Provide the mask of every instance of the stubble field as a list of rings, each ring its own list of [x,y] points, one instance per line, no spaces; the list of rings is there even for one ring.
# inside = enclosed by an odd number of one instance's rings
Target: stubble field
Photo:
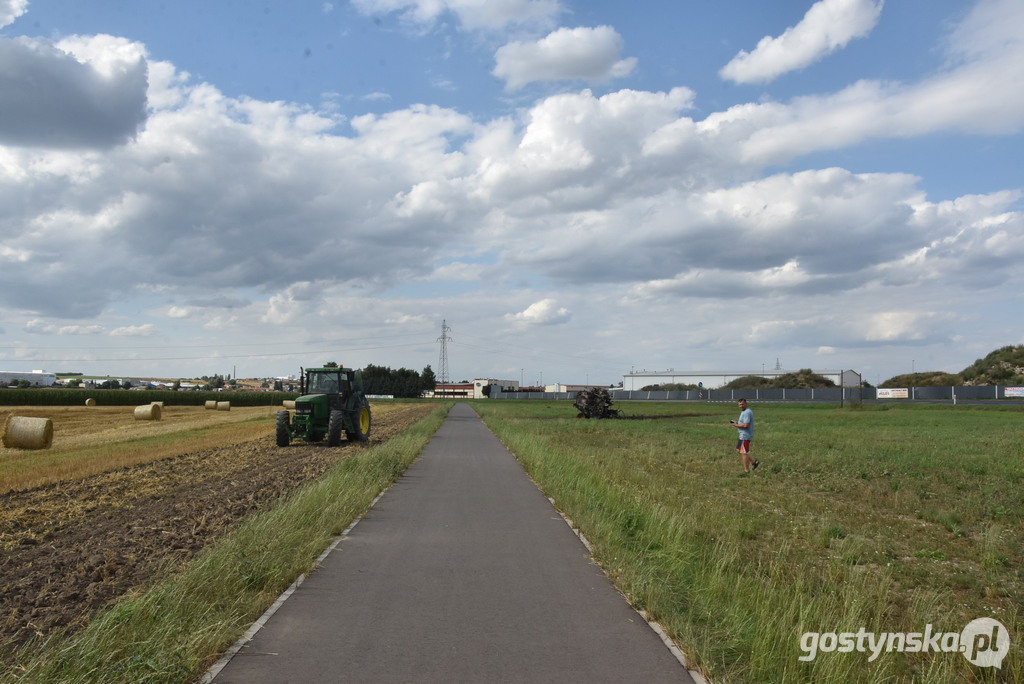
[[[364,445],[346,443],[338,448],[300,443],[281,450],[273,441],[275,407],[234,408],[230,411],[208,411],[200,407],[167,407],[161,421],[134,421],[131,408],[39,407],[6,407],[0,414],[0,425],[8,415],[50,417],[54,425],[53,448],[45,450],[0,449],[0,651],[10,651],[33,637],[45,637],[55,630],[83,626],[104,604],[147,582],[163,569],[179,567],[243,518],[326,471],[334,463],[362,450]],[[375,404],[370,445],[386,441],[415,423],[435,407],[425,404]]]

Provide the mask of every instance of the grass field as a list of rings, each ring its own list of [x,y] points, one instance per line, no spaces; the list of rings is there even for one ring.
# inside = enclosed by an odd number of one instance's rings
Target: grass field
[[[727,422],[739,413],[733,405],[620,403],[627,420],[577,420],[568,403],[490,401],[473,406],[595,546],[595,556],[624,593],[661,623],[713,682],[879,682],[1024,681],[1021,643],[1024,590],[1024,462],[1019,455],[1024,413],[1015,408],[909,406],[842,409],[832,406],[757,405],[754,452],[763,465],[752,475],[744,477],[735,448],[736,431]],[[866,652],[818,652],[812,661],[801,646],[803,633],[872,633],[959,632],[972,620],[984,617],[998,619],[1010,632],[1012,646],[1000,669],[976,667],[958,653],[882,652],[872,662]]]

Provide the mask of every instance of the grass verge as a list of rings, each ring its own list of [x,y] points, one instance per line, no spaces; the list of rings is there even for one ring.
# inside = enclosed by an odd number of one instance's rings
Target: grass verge
[[[713,682],[1024,682],[1024,660],[1021,655],[1024,537],[1024,465],[1019,458],[1020,409],[919,406],[885,409],[771,405],[753,406],[758,420],[754,450],[763,465],[752,476],[743,476],[729,419],[738,413],[733,405],[683,404],[620,404],[631,420],[579,421],[567,403],[494,401],[475,403],[475,409],[593,544],[595,558],[632,602],[652,615]],[[803,633],[882,633],[959,632],[972,620],[983,617],[997,618],[1010,632],[1011,648],[1000,669],[975,667],[958,653],[883,652],[873,660],[867,652],[818,652],[812,661],[800,644]]]
[[[282,500],[275,508],[252,517],[219,543],[199,555],[181,572],[170,574],[147,590],[120,600],[93,621],[85,630],[68,638],[54,638],[24,651],[16,664],[0,677],[0,681],[73,684],[91,682],[180,682],[193,680],[243,633],[277,596],[311,565],[331,540],[367,509],[374,498],[400,476],[439,427],[451,404],[441,406],[413,427],[383,443],[365,449],[338,464],[323,477]]]

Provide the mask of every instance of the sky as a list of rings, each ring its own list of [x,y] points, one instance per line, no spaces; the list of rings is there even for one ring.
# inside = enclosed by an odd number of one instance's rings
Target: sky
[[[0,0],[0,368],[136,377],[285,376],[327,362],[440,371],[443,324],[449,381],[487,377],[533,384],[616,384],[631,371],[854,369],[872,384],[909,371],[959,371],[997,347],[1024,343],[1024,4],[1017,0],[715,0],[336,0],[332,2],[267,0],[84,2],[78,0]]]

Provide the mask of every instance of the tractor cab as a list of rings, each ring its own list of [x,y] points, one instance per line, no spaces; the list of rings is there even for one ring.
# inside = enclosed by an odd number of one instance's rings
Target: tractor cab
[[[330,369],[308,369],[306,373],[303,394],[340,394],[347,393],[349,384],[348,379],[340,370]]]

